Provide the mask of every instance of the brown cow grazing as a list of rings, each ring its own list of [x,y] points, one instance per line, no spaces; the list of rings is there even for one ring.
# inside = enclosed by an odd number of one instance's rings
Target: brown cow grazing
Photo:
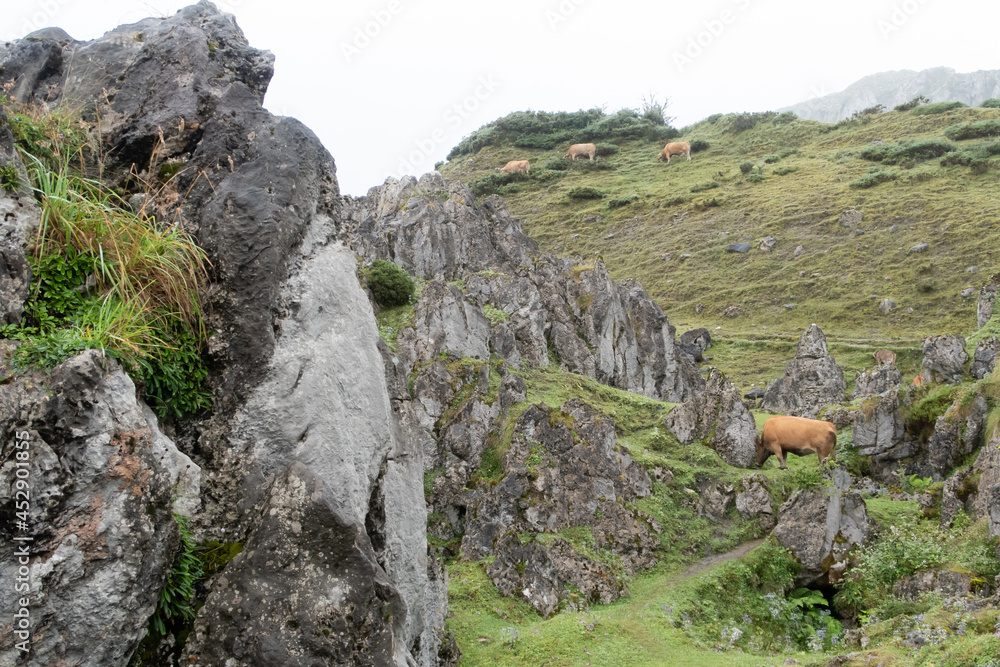
[[[918,375],[913,378],[913,379],[911,383],[913,386],[918,386],[916,387],[922,386],[924,382],[923,380],[923,376],[922,375]]]
[[[665,158],[668,164],[672,155],[686,155],[689,162],[691,159],[690,153],[691,149],[689,141],[684,141],[682,142],[675,142],[667,143],[663,150],[659,153],[658,161],[664,161]]]
[[[577,156],[588,155],[590,160],[593,161],[596,155],[596,145],[592,143],[585,144],[577,144],[571,145],[564,156],[564,158],[571,158],[574,162]]]
[[[895,364],[896,358],[896,353],[890,350],[885,349],[881,349],[874,352],[873,356],[876,363],[876,367]]]
[[[792,453],[801,456],[814,453],[818,456],[820,465],[827,456],[832,456],[837,437],[836,426],[830,422],[792,416],[774,416],[765,421],[762,434],[755,441],[757,466],[759,467],[773,454],[778,457],[781,469],[787,469],[786,460],[786,453]]]
[[[513,160],[508,162],[505,166],[499,169],[500,173],[517,172],[522,172],[526,174],[530,173],[530,165],[528,160]]]

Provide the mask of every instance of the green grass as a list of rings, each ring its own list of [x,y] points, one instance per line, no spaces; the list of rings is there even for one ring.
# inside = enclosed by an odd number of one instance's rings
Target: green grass
[[[970,333],[975,323],[975,300],[955,298],[964,287],[977,287],[986,279],[965,272],[967,266],[991,267],[990,248],[1000,243],[1000,232],[994,223],[1000,211],[991,173],[975,174],[964,164],[939,165],[932,159],[911,168],[892,167],[898,178],[869,188],[851,188],[850,183],[864,176],[872,163],[856,155],[877,139],[931,146],[943,140],[945,129],[956,124],[995,119],[995,109],[961,108],[934,115],[889,112],[836,126],[798,119],[778,124],[771,118],[735,134],[726,116],[684,128],[682,139],[706,139],[711,145],[688,162],[657,163],[661,142],[632,137],[617,141],[620,151],[550,181],[521,183],[518,191],[505,195],[509,207],[544,249],[564,255],[601,256],[615,279],[636,278],[661,305],[675,326],[707,326],[715,335],[741,339],[766,331],[794,337],[814,321],[834,340],[868,340],[876,350],[882,342],[901,340],[911,345],[930,333]],[[441,168],[446,175],[470,181],[511,159],[530,159],[533,164],[561,158],[564,145],[547,150],[491,145]],[[762,164],[765,157],[796,149],[795,172],[749,184],[739,169],[742,162]],[[565,195],[571,188],[593,188],[610,199],[634,195],[636,200],[616,210],[601,200],[574,200]],[[753,244],[771,234],[779,240],[774,252],[724,253],[725,245],[746,238]],[[836,221],[841,212],[856,208],[865,212],[864,235],[856,236]],[[690,188],[714,181],[720,185],[710,193],[717,206],[698,205]],[[889,297],[901,306],[886,316],[876,310],[880,299]],[[932,246],[927,254],[907,256],[906,249],[923,240]],[[722,315],[729,305],[741,305],[743,315],[733,319]],[[798,258],[792,254],[798,244],[806,251]],[[681,253],[692,255],[686,262],[677,259]]]

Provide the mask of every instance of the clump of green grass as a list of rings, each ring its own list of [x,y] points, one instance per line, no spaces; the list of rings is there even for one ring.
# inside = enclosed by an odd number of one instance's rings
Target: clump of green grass
[[[638,195],[633,193],[633,194],[624,195],[613,197],[607,199],[607,204],[610,209],[615,209],[627,206],[635,202],[639,199]]]
[[[571,199],[599,199],[604,197],[604,194],[595,188],[583,186],[578,186],[572,188],[567,191],[566,196]]]
[[[690,188],[690,192],[695,193],[717,188],[721,186],[717,181],[710,181],[708,182],[699,183],[694,185]]]
[[[991,98],[984,101],[980,106],[984,108],[1000,108],[1000,99],[996,98]]]
[[[955,145],[947,141],[934,139],[915,141],[903,141],[898,143],[873,145],[861,150],[857,155],[863,159],[893,165],[900,164],[908,161],[923,160],[941,156],[955,150]]]
[[[944,135],[950,139],[957,141],[976,138],[1000,136],[1000,120],[992,119],[985,119],[983,120],[960,123],[951,125],[944,130]]]
[[[20,327],[6,326],[3,335],[25,342],[17,349],[15,360],[21,367],[55,365],[84,349],[101,348],[117,359],[143,382],[146,399],[161,416],[190,414],[210,406],[210,395],[202,386],[208,375],[199,353],[206,335],[198,296],[206,280],[205,255],[179,224],[166,225],[131,211],[118,195],[94,181],[71,175],[66,167],[55,173],[38,158],[25,153],[42,216],[30,258],[34,273],[26,311],[28,316]]]
[[[949,102],[942,102],[926,104],[915,107],[911,110],[911,114],[916,116],[933,115],[942,113],[956,109],[967,107],[965,103],[955,101]]]
[[[501,194],[505,191],[505,187],[515,183],[523,182],[529,180],[530,176],[524,172],[514,171],[515,172],[495,173],[487,174],[471,182],[469,185],[472,192],[476,197],[482,197],[494,194]]]
[[[851,187],[861,189],[871,188],[879,184],[897,179],[899,176],[898,172],[893,171],[878,167],[872,167],[867,173],[849,183]]]
[[[772,173],[779,176],[786,175],[796,172],[799,168],[795,166],[784,166],[773,169]]]
[[[16,166],[12,163],[0,165],[0,188],[7,191],[12,192],[18,190],[21,186],[21,182],[20,175]]]
[[[922,95],[918,95],[910,100],[895,106],[894,110],[899,112],[910,111],[918,106],[930,103],[930,99]]]

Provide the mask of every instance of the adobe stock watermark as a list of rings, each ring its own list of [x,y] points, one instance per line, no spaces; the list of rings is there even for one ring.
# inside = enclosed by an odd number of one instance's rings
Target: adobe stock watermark
[[[457,102],[447,109],[443,115],[443,123],[453,129],[461,127],[480,107],[488,99],[501,87],[502,83],[493,74],[480,77],[472,93]],[[413,140],[414,149],[404,156],[400,156],[400,162],[393,176],[398,179],[408,174],[413,174],[438,151],[444,146],[447,136],[447,130],[439,125],[422,138]]]
[[[544,15],[550,27],[551,31],[555,32],[563,24],[567,22],[580,6],[584,4],[587,0],[560,0],[558,4],[546,10]]]
[[[370,18],[360,25],[356,26],[349,41],[341,41],[340,49],[345,59],[348,64],[363,51],[391,25],[394,20],[404,9],[402,0],[389,0],[384,7],[370,12]]]
[[[728,27],[737,21],[739,12],[748,9],[751,4],[751,0],[731,0],[731,4],[735,6],[735,9],[725,8],[715,18],[702,21],[702,29],[689,37],[682,50],[674,50],[673,59],[679,73],[683,73],[684,69],[696,61],[702,55],[723,35]]]
[[[11,488],[14,501],[14,533],[12,540],[16,543],[14,552],[17,568],[12,582],[16,602],[12,620],[15,648],[24,653],[29,652],[31,636],[31,615],[29,594],[31,590],[30,563],[30,552],[29,547],[34,538],[30,534],[30,525],[29,521],[31,502],[30,489],[31,439],[29,431],[17,431],[15,435],[13,477]]]
[[[19,33],[21,37],[26,36],[31,33],[46,27],[52,27],[55,23],[55,19],[64,7],[72,4],[73,0],[42,0],[33,3],[33,7],[25,12],[29,15],[25,18]]]
[[[898,4],[893,4],[888,17],[880,18],[877,22],[877,26],[881,33],[884,40],[889,40],[891,36],[905,26],[921,7],[927,4],[930,0],[905,0]]]

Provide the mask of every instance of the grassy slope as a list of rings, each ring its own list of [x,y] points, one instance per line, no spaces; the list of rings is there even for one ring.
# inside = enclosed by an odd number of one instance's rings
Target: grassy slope
[[[998,110],[972,108],[919,117],[903,112],[891,112],[829,131],[832,126],[801,120],[777,125],[771,120],[739,134],[727,131],[727,119],[704,121],[684,130],[684,139],[706,139],[712,146],[687,161],[657,162],[660,145],[638,140],[619,143],[621,151],[592,165],[579,163],[562,178],[508,185],[503,198],[545,250],[565,255],[602,256],[614,277],[639,279],[680,330],[705,325],[722,344],[713,361],[744,387],[779,377],[801,330],[814,321],[829,335],[835,356],[849,375],[870,363],[870,351],[885,346],[904,352],[900,369],[907,375],[918,372],[920,339],[938,333],[972,334],[975,323],[975,298],[961,298],[961,289],[981,286],[994,270],[994,248],[1000,240],[998,170],[975,176],[964,166],[941,167],[937,159],[916,162],[911,168],[890,166],[901,178],[864,190],[848,185],[875,165],[850,154],[879,139],[889,143],[910,139],[942,138],[942,130],[953,123],[998,117]],[[537,174],[546,160],[561,157],[563,149],[549,151],[491,146],[472,156],[457,159],[441,168],[445,174],[469,182],[511,159],[529,158]],[[613,210],[602,200],[571,200],[565,193],[575,186],[592,186],[609,196],[638,195],[636,203]],[[865,212],[861,236],[837,223],[840,212],[856,208]],[[749,183],[738,168],[745,160],[759,165],[766,177],[762,183]],[[725,253],[726,244],[746,240],[755,247],[749,254]],[[755,249],[760,239],[774,235],[778,245],[771,254]],[[879,300],[889,297],[900,306],[887,316],[876,310]],[[799,152],[770,165],[762,157],[790,148]],[[714,180],[719,188],[691,194],[691,186]],[[931,244],[927,253],[908,255],[907,250],[919,241]],[[727,319],[722,313],[732,304],[742,307],[742,316]],[[774,168],[798,167],[794,174],[774,175]],[[806,250],[799,258],[792,255],[799,244]],[[979,275],[968,274],[966,268],[978,265]],[[697,303],[705,304],[701,315],[694,313]]]

